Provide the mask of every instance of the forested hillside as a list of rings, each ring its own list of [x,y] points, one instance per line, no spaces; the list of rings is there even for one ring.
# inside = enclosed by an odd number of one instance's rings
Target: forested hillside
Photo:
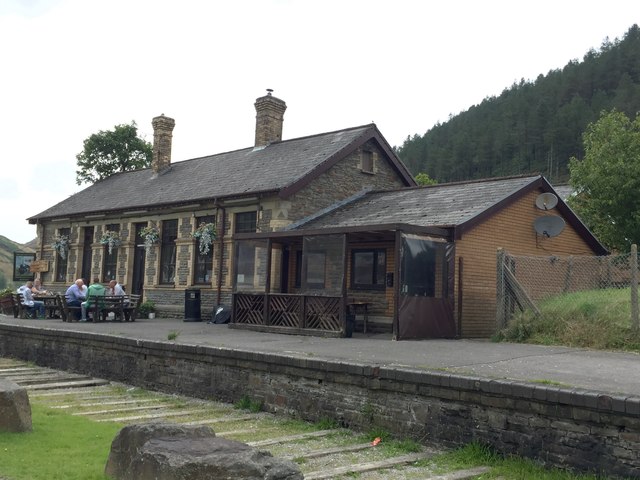
[[[5,237],[0,235],[0,289],[16,286],[13,282],[13,268],[14,252],[34,252],[35,250],[25,245],[22,245],[12,241]]]
[[[535,81],[522,81],[504,90],[500,96],[489,98],[429,130],[422,136],[408,137],[396,151],[413,174],[424,172],[439,182],[444,182],[529,173],[542,173],[554,183],[565,182],[568,177],[568,163],[571,156],[583,157],[582,133],[588,124],[597,120],[603,110],[618,109],[632,118],[640,111],[640,28],[634,24],[622,39],[605,40],[600,49],[587,52],[582,61],[572,60],[561,70],[552,70],[546,75],[539,75]]]

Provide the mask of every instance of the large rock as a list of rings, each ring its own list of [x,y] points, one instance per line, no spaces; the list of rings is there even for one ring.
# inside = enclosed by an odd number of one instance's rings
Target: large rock
[[[275,458],[268,452],[255,450],[246,444],[218,437],[208,426],[187,426],[154,423],[124,427],[113,440],[105,471],[107,475],[119,480],[206,480],[214,478],[220,480],[303,480],[303,476],[298,466],[292,462]]]
[[[32,431],[32,424],[31,409],[28,396],[26,389],[9,380],[0,378],[0,431],[17,432]]]

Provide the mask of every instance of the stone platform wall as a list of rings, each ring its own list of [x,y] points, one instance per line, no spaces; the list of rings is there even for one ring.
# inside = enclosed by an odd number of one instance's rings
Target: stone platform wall
[[[512,453],[536,459],[548,465],[571,467],[579,471],[597,471],[607,475],[635,477],[640,469],[640,398],[608,395],[581,390],[460,376],[439,372],[370,366],[247,351],[120,338],[116,336],[50,330],[0,324],[0,356],[32,361],[39,365],[88,374],[150,389],[234,403],[244,395],[263,402],[265,410],[292,415],[308,420],[334,419],[345,426],[366,431],[376,426],[405,438],[454,446],[476,441],[487,443],[504,453]]]

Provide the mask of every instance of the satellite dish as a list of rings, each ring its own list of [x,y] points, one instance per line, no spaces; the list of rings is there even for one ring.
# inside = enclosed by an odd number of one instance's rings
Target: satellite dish
[[[537,218],[534,222],[534,228],[537,234],[547,237],[555,237],[561,233],[565,226],[565,222],[563,218],[558,216],[552,215],[545,215]]]
[[[558,199],[556,195],[549,192],[538,195],[535,202],[537,208],[543,210],[549,210],[554,208],[558,204]]]

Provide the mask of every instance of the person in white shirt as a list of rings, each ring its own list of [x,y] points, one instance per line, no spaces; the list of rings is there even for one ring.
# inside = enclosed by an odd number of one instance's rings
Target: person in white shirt
[[[17,293],[22,294],[22,304],[30,308],[37,310],[38,318],[45,318],[45,305],[43,301],[37,301],[33,299],[32,291],[33,285],[33,281],[29,281],[24,285],[17,289]]]

